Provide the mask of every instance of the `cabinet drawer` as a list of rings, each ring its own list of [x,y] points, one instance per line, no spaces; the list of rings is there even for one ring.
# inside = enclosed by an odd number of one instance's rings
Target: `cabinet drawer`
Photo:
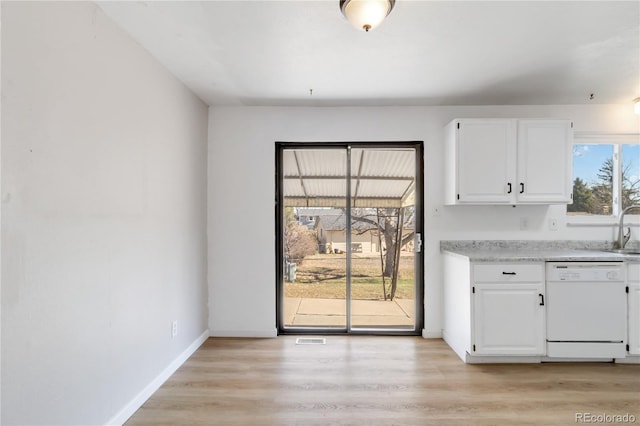
[[[473,279],[474,283],[485,282],[544,282],[544,268],[543,264],[527,264],[508,263],[504,264],[473,265]]]
[[[629,282],[640,282],[640,263],[629,263],[628,265],[627,278]]]

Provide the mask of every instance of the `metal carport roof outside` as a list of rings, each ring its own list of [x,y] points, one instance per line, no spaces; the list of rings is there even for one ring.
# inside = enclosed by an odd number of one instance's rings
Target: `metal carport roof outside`
[[[351,204],[353,208],[390,207],[394,208],[412,206],[415,201],[415,150],[408,148],[351,148]],[[283,154],[283,197],[285,207],[346,207],[347,163],[346,149],[284,149]]]

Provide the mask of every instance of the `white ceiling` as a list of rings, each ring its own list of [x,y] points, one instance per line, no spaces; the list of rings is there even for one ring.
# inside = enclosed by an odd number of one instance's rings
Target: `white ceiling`
[[[368,33],[358,31],[348,24],[340,13],[338,0],[256,1],[225,1],[153,2],[97,2],[105,12],[202,99],[210,105],[290,105],[294,106],[391,105],[479,105],[629,103],[640,94],[640,1],[468,1],[433,1],[397,0],[395,8],[380,27]]]

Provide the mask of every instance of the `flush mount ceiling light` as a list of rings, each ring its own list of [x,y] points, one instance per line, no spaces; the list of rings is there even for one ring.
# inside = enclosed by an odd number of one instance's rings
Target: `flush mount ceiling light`
[[[340,0],[340,8],[342,12],[347,19],[355,28],[363,30],[367,32],[378,26],[391,11],[395,3],[395,0]]]
[[[634,110],[635,114],[640,115],[640,97],[633,99],[634,105]]]

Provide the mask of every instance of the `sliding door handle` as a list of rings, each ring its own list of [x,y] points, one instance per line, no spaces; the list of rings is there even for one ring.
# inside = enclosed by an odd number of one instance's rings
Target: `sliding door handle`
[[[422,243],[423,245],[422,237],[421,233],[416,233],[415,236],[415,252],[422,252]]]

